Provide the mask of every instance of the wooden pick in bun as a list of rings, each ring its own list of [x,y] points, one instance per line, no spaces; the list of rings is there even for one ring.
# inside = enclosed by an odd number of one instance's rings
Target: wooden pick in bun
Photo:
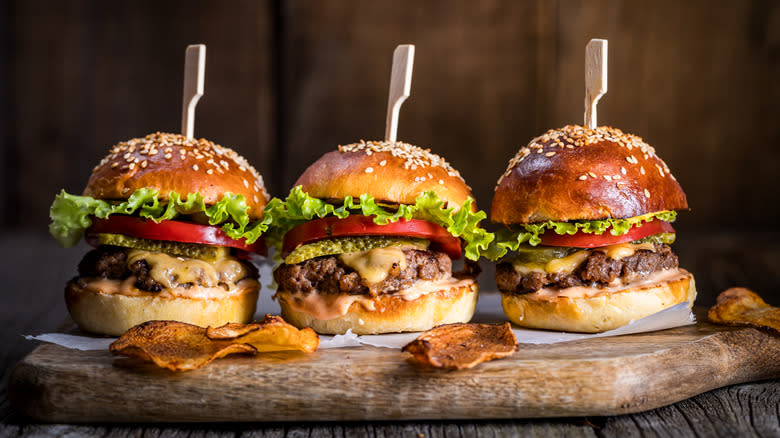
[[[93,333],[119,335],[134,325],[154,319],[175,320],[205,326],[217,326],[230,322],[247,323],[254,314],[259,288],[257,269],[246,260],[254,254],[265,255],[266,249],[257,223],[268,201],[262,178],[252,166],[232,150],[203,139],[187,139],[182,135],[157,133],[117,144],[94,170],[81,197],[61,191],[51,208],[51,233],[65,246],[72,246],[83,236],[95,249],[86,254],[78,266],[79,275],[67,284],[65,296],[69,312],[80,328]]]
[[[399,142],[361,142],[340,147],[321,157],[302,174],[288,198],[268,212],[279,228],[275,230],[284,261],[273,273],[279,288],[276,295],[286,320],[299,327],[310,326],[320,333],[340,334],[350,330],[358,334],[370,334],[427,330],[439,324],[468,321],[473,314],[477,298],[476,265],[480,248],[486,248],[493,236],[476,225],[486,214],[477,210],[468,187],[458,172],[439,156],[413,145]],[[452,274],[452,260],[460,258],[464,252],[468,260],[463,272]]]
[[[497,184],[491,210],[491,221],[506,226],[497,236],[498,256],[503,256],[497,267],[496,280],[503,297],[504,311],[512,322],[520,326],[564,331],[597,332],[609,330],[683,302],[692,305],[696,295],[693,276],[679,267],[677,257],[669,247],[676,237],[670,222],[676,218],[676,210],[688,209],[685,194],[667,166],[641,138],[610,127],[587,128],[570,124],[536,138],[518,152]]]

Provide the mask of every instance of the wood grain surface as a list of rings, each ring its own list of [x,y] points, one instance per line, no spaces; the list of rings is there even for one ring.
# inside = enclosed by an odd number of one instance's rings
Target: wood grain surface
[[[652,333],[548,345],[522,345],[516,355],[468,370],[445,372],[419,366],[398,350],[369,347],[323,350],[310,355],[299,353],[271,353],[255,358],[233,357],[215,362],[200,370],[177,374],[134,360],[113,357],[106,351],[83,352],[52,345],[40,346],[17,366],[10,384],[10,399],[14,408],[36,419],[48,422],[185,422],[256,421],[355,421],[531,418],[623,414],[644,411],[671,404],[715,388],[743,382],[780,377],[780,338],[751,328],[729,329],[701,322],[693,326]]]

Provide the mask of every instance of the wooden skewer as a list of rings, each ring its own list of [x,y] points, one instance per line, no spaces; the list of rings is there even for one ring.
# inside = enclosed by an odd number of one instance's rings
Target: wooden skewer
[[[204,92],[206,46],[202,44],[190,45],[186,48],[183,90],[182,113],[182,124],[181,133],[188,139],[193,138],[194,134],[195,109],[198,101]]]
[[[398,45],[394,51],[393,56],[386,123],[385,141],[391,142],[395,142],[397,138],[397,131],[400,108],[402,104],[410,94],[413,66],[415,45]]]
[[[597,105],[599,100],[607,91],[607,79],[608,75],[607,64],[608,41],[604,39],[591,39],[586,47],[585,68],[585,87],[586,89],[584,122],[587,127],[593,129],[597,127]]]

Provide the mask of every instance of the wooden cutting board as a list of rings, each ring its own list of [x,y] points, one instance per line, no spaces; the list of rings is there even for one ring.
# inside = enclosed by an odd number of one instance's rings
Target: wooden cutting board
[[[309,355],[288,352],[220,359],[202,369],[184,373],[172,373],[135,360],[111,356],[107,351],[77,351],[54,345],[41,345],[16,366],[9,389],[13,408],[36,419],[53,422],[169,422],[480,419],[611,415],[633,413],[671,404],[715,388],[743,382],[780,377],[780,338],[752,328],[729,328],[702,322],[692,326],[651,333],[547,345],[521,344],[518,352],[512,357],[483,364],[469,371],[441,371],[418,366],[399,350],[368,347],[321,350]],[[699,310],[698,319],[705,322],[706,316]]]

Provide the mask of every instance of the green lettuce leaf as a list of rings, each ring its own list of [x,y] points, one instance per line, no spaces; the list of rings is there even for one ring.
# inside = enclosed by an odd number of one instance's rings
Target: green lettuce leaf
[[[619,236],[628,232],[631,228],[656,219],[669,222],[675,221],[678,214],[674,211],[661,211],[640,216],[622,219],[609,219],[589,221],[563,222],[549,221],[535,224],[514,226],[514,228],[505,228],[498,231],[495,239],[487,250],[482,252],[483,256],[492,260],[496,260],[502,257],[509,251],[516,251],[520,245],[526,243],[532,246],[538,245],[541,241],[540,235],[549,229],[560,235],[567,234],[572,235],[580,231],[590,234],[603,234],[608,228],[611,235]]]
[[[80,240],[86,230],[92,223],[92,216],[104,219],[113,214],[133,215],[159,222],[163,220],[170,220],[180,215],[189,215],[202,212],[206,217],[210,225],[219,226],[233,239],[246,239],[247,243],[254,243],[267,228],[267,224],[258,221],[250,225],[250,219],[247,212],[248,208],[244,196],[226,193],[221,200],[214,205],[207,207],[201,194],[192,192],[183,198],[177,192],[168,192],[168,202],[160,202],[158,190],[144,187],[135,191],[127,200],[120,203],[112,203],[86,196],[71,195],[63,190],[57,195],[50,209],[50,217],[52,221],[49,227],[50,232],[63,247],[72,247]]]
[[[479,222],[486,218],[486,213],[482,211],[475,212],[471,210],[474,201],[471,197],[465,201],[456,212],[456,207],[445,208],[445,201],[439,198],[435,192],[429,191],[418,196],[414,205],[400,205],[397,210],[388,209],[378,204],[373,197],[366,194],[361,195],[357,203],[353,197],[346,197],[341,205],[329,204],[320,199],[311,197],[296,185],[284,201],[275,198],[265,207],[263,223],[269,228],[265,236],[267,244],[276,247],[280,252],[284,235],[295,226],[314,219],[329,216],[344,218],[352,214],[371,216],[376,224],[383,225],[403,219],[422,219],[439,224],[454,236],[464,240],[464,256],[472,260],[478,260],[482,251],[486,251],[495,235],[479,227]]]

